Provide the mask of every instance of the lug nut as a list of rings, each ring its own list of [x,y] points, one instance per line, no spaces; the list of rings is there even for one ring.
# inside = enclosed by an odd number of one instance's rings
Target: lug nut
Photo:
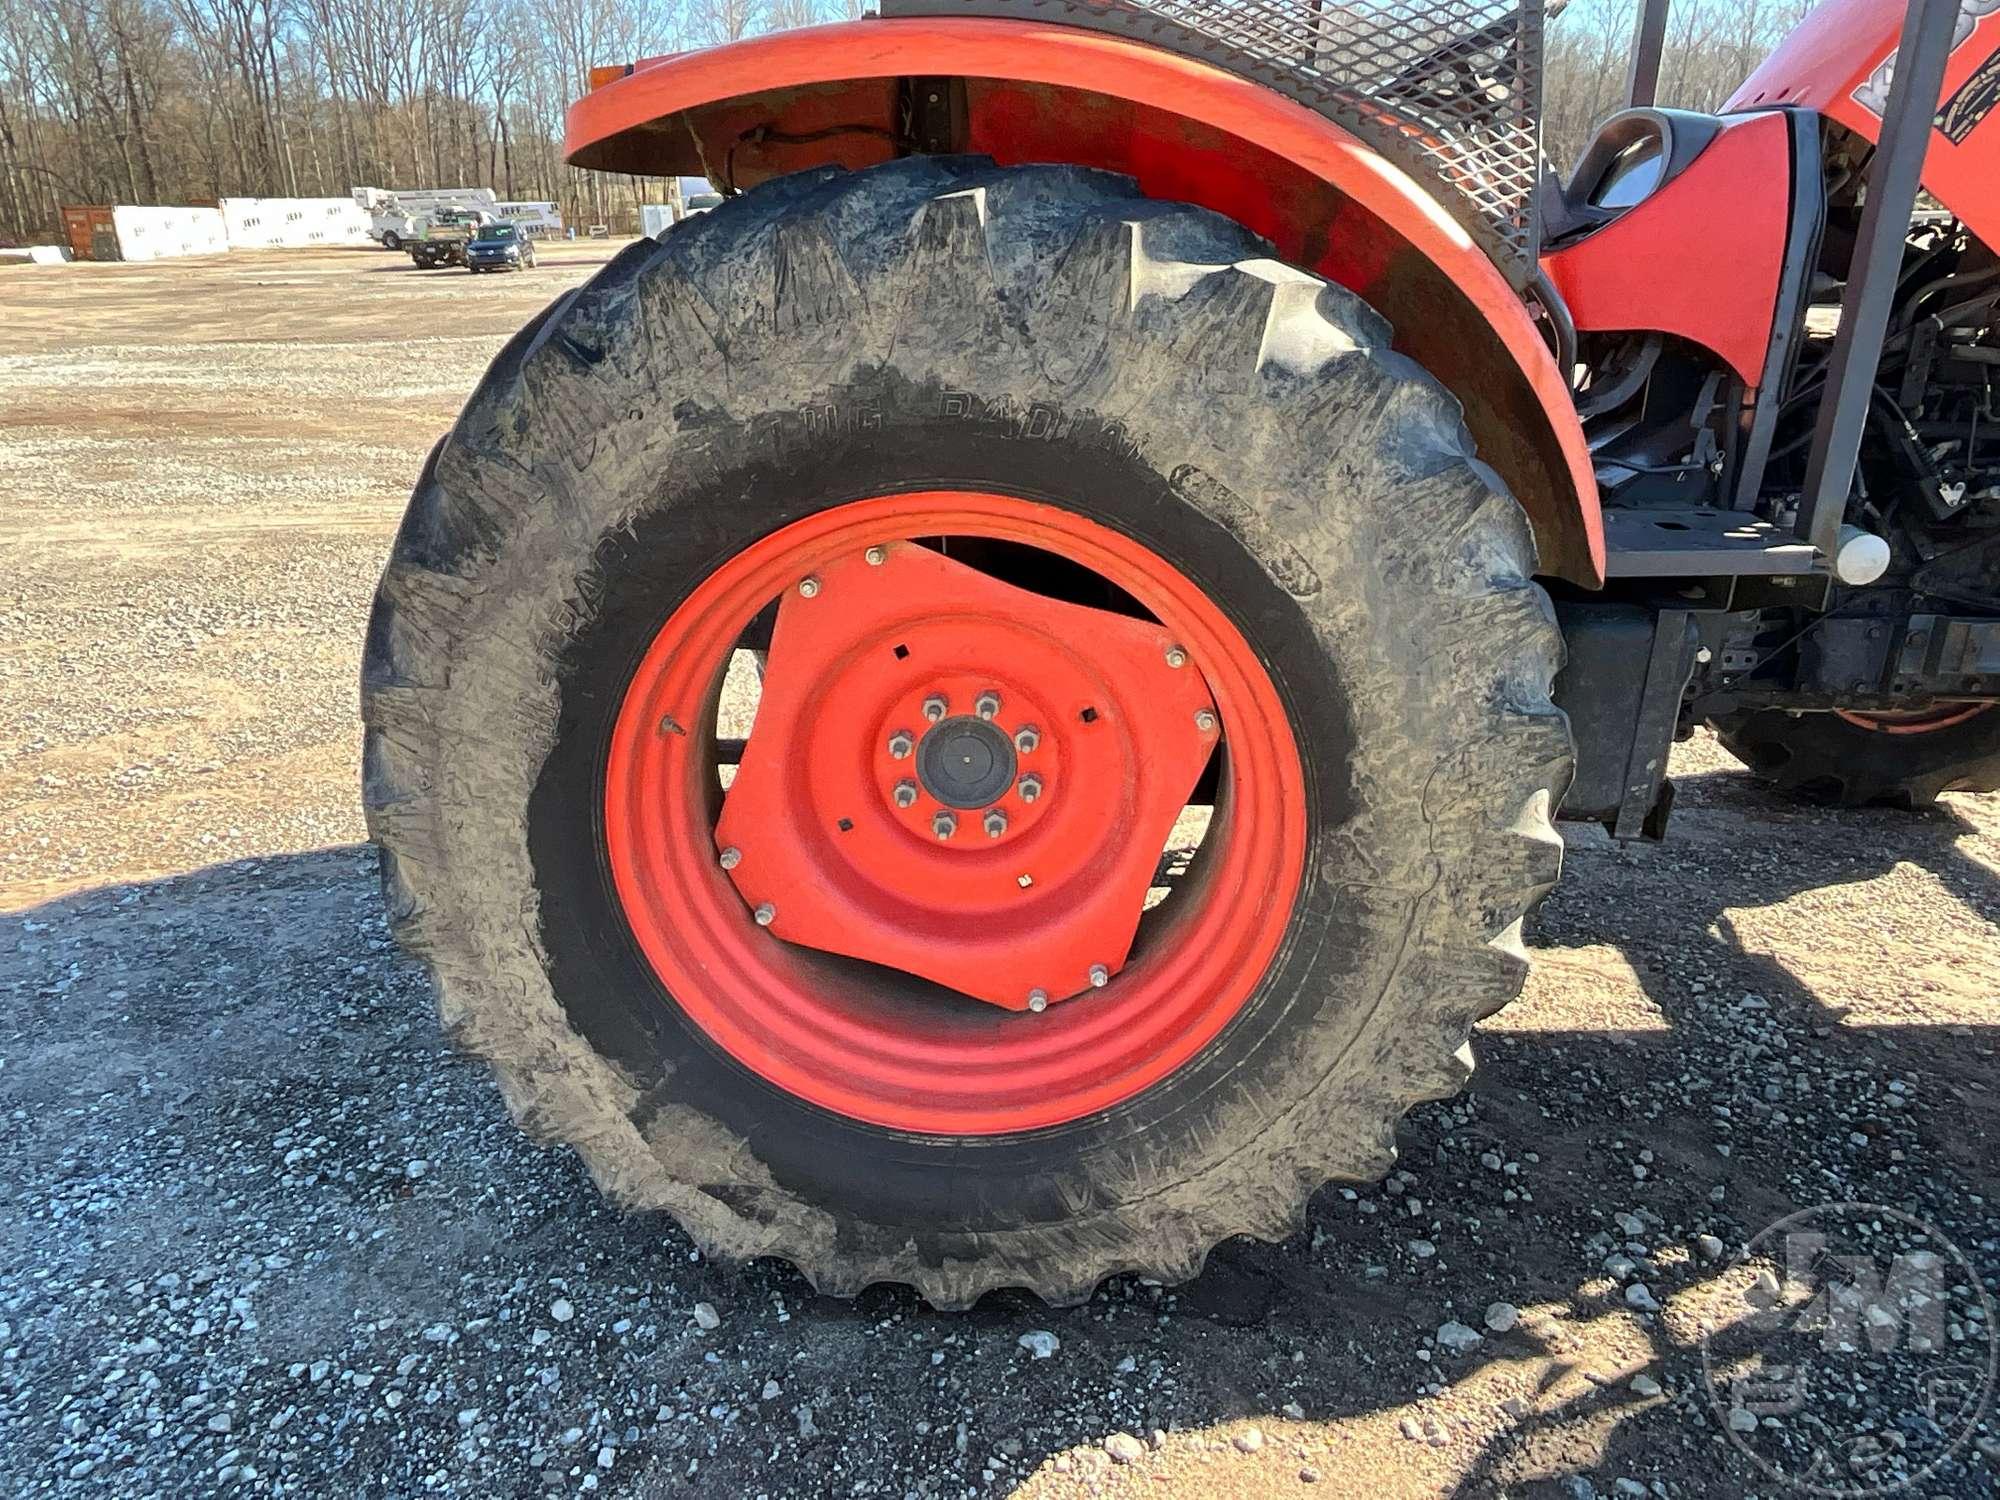
[[[1088,971],[1089,983],[1095,988],[1102,988],[1107,984],[1110,976],[1107,966],[1101,964],[1093,964]]]
[[[1198,730],[1204,733],[1214,732],[1217,724],[1216,716],[1212,711],[1205,709],[1197,711],[1194,717],[1195,724]]]
[[[878,545],[867,548],[864,554],[865,560],[870,566],[881,566],[886,559],[886,548]]]
[[[889,739],[887,748],[891,757],[898,760],[906,758],[911,754],[914,747],[914,738],[910,731],[899,729],[893,733]]]
[[[954,814],[941,810],[932,819],[933,834],[940,840],[948,840],[955,834],[957,827],[957,820]]]
[[[1040,741],[1039,730],[1033,726],[1024,726],[1015,733],[1014,741],[1017,751],[1024,754],[1032,752],[1038,748]]]
[[[894,801],[899,808],[909,808],[917,801],[919,793],[918,785],[913,781],[906,779],[897,783],[893,792]]]
[[[1043,785],[1041,777],[1031,773],[1020,778],[1017,788],[1019,795],[1024,802],[1031,803],[1037,800],[1042,793]]]
[[[1008,819],[1005,811],[997,807],[988,810],[983,819],[984,830],[990,839],[998,839],[1005,833],[1008,826]]]
[[[798,585],[798,591],[801,596],[808,599],[816,597],[821,589],[821,585],[817,577],[809,576],[800,581]]]
[[[923,715],[929,721],[935,723],[942,719],[947,714],[948,702],[943,695],[934,694],[925,699],[922,706]]]
[[[998,715],[1001,705],[1000,696],[995,692],[987,691],[981,693],[975,701],[975,711],[980,719],[990,721]]]
[[[1166,649],[1165,656],[1166,663],[1170,668],[1179,669],[1186,665],[1187,658],[1185,650],[1180,645],[1171,645]]]
[[[725,870],[733,870],[740,864],[742,856],[740,849],[730,845],[719,852],[719,865]]]
[[[768,927],[773,923],[777,914],[777,908],[772,904],[767,902],[759,905],[754,912],[754,919],[759,926]]]
[[[1048,996],[1045,990],[1036,988],[1030,991],[1028,999],[1028,1007],[1031,1012],[1039,1013],[1044,1011],[1048,1004]]]

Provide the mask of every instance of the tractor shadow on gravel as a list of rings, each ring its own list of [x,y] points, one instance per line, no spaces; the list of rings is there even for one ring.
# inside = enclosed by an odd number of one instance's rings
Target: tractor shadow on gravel
[[[1231,1241],[1193,1284],[1171,1291],[1120,1278],[1076,1310],[995,1294],[966,1315],[938,1315],[894,1287],[847,1302],[818,1297],[787,1267],[709,1265],[667,1219],[608,1210],[570,1153],[533,1148],[515,1132],[487,1075],[445,1047],[422,974],[392,954],[366,848],[302,852],[87,893],[0,919],[0,1138],[10,1169],[0,1200],[0,1310],[22,1352],[0,1375],[0,1475],[67,1469],[84,1438],[59,1428],[55,1407],[96,1422],[80,1392],[107,1357],[159,1342],[157,1405],[232,1418],[171,1443],[105,1417],[168,1493],[202,1489],[229,1446],[264,1474],[322,1488],[338,1461],[394,1489],[440,1471],[464,1494],[572,1488],[603,1446],[616,1448],[610,1494],[999,1493],[1035,1473],[1051,1491],[1154,1474],[1192,1494],[1290,1489],[1310,1469],[1328,1492],[1578,1493],[1566,1478],[1664,1480],[1674,1496],[1738,1492],[1757,1477],[1715,1434],[1693,1345],[1671,1317],[1635,1312],[1603,1265],[1614,1213],[1643,1216],[1661,1303],[1711,1274],[1685,1247],[1701,1232],[1735,1245],[1792,1208],[1841,1196],[1908,1206],[1969,1248],[1991,1235],[1995,1117],[1993,1012],[1966,1024],[1856,1024],[1844,996],[1815,993],[1749,929],[1759,912],[1811,920],[1809,891],[1911,870],[1933,920],[1993,935],[2000,880],[1957,846],[1972,829],[1958,814],[1834,813],[1774,803],[1743,777],[1715,773],[1686,781],[1673,844],[1640,852],[1581,837],[1535,939],[1550,977],[1484,1031],[1472,1090],[1415,1112],[1402,1131],[1402,1173],[1388,1185],[1317,1195],[1304,1232],[1277,1246]],[[1433,1342],[1447,1319],[1481,1327],[1489,1303],[1517,1306],[1520,1323],[1458,1354]],[[1126,1472],[1101,1449],[1107,1433],[1170,1434]],[[1977,1458],[1934,1482],[1930,1493],[1990,1494]],[[1916,1079],[1907,1108],[1887,1107],[1882,1082]],[[1018,1343],[1036,1329],[1061,1340],[1045,1360]],[[1630,1389],[1638,1372],[1661,1381],[1659,1397]]]
[[[1682,1246],[1677,1266],[1639,1267],[1661,1302],[1717,1273],[1685,1248],[1702,1231],[1717,1235],[1732,1250],[1786,1214],[1828,1202],[1890,1204],[1940,1227],[1994,1283],[1991,1202],[2000,1185],[1993,1142],[2000,1136],[2000,1005],[2000,876],[1964,847],[1980,831],[1947,801],[1924,811],[1828,808],[1781,798],[1738,772],[1684,776],[1667,845],[1620,847],[1598,833],[1570,829],[1564,882],[1544,908],[1531,947],[1544,962],[1588,948],[1623,958],[1615,984],[1656,1012],[1653,1024],[1588,1033],[1537,1028],[1542,1010],[1587,1011],[1593,996],[1560,994],[1553,1008],[1531,991],[1518,1025],[1507,1012],[1489,1030],[1474,1091],[1499,1139],[1539,1141],[1540,1174],[1555,1177],[1573,1248],[1583,1250],[1616,1212],[1641,1212],[1658,1247]],[[1526,1420],[1491,1439],[1455,1491],[1483,1495],[1574,1466],[1608,1489],[1608,1477],[1664,1478],[1675,1493],[1767,1487],[1772,1482],[1725,1447],[1702,1380],[1697,1319],[1637,1315],[1600,1261],[1545,1292],[1569,1303],[1556,1326],[1522,1319],[1530,1342],[1541,1345],[1528,1370],[1541,1392]],[[1820,893],[1867,881],[1883,892],[1882,948],[1917,947],[1900,965],[1856,942],[1853,919],[1829,921]],[[1969,1449],[1926,1481],[1925,1494],[1991,1494],[1993,1465]],[[1921,904],[1927,927],[1953,937],[1944,953],[1926,953],[1905,925]],[[1835,970],[1839,983],[1819,990],[1799,974]],[[1635,1373],[1660,1381],[1660,1395],[1634,1393]],[[1917,995],[1957,1020],[1922,1019]],[[1840,964],[1815,955],[1839,944],[1853,949]]]

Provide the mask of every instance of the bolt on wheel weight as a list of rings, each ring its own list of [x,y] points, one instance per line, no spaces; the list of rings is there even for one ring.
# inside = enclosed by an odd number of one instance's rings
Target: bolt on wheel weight
[[[1168,665],[1168,634],[1154,622],[1051,599],[1004,582],[929,548],[898,540],[882,544],[879,564],[862,549],[815,561],[815,588],[780,599],[753,732],[716,828],[719,841],[761,851],[730,874],[749,907],[775,899],[774,934],[785,941],[901,969],[1007,1009],[1023,1009],[1035,989],[1054,1003],[1090,990],[1092,966],[1117,968],[1130,950],[1160,852],[1210,757],[1214,704],[1203,677]],[[899,756],[909,724],[923,724],[910,754]],[[788,827],[812,832],[775,840],[761,830]]]

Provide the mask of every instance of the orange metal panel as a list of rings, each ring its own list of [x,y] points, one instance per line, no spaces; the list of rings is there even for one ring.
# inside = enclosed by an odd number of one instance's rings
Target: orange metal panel
[[[1872,141],[1879,137],[1882,111],[1905,10],[1903,0],[1823,0],[1752,74],[1724,107],[1731,111],[1783,103],[1814,108]],[[1962,0],[1922,179],[1923,186],[1988,246],[2000,249],[2000,7],[1991,0]]]
[[[1789,124],[1780,112],[1737,117],[1673,180],[1613,222],[1543,257],[1543,266],[1564,297],[1579,331],[1656,330],[1688,338],[1722,357],[1749,387],[1762,383],[1786,243],[1791,184]]]
[[[740,185],[823,161],[860,167],[890,157],[896,80],[919,75],[967,78],[973,145],[1003,161],[1066,161],[1129,172],[1148,193],[1213,206],[1272,239],[1281,254],[1353,287],[1397,323],[1400,343],[1458,395],[1484,454],[1512,487],[1535,523],[1544,571],[1594,585],[1603,579],[1603,539],[1594,476],[1564,375],[1518,295],[1460,227],[1421,188],[1356,137],[1319,114],[1241,76],[1167,52],[1076,28],[1000,20],[908,18],[810,28],[634,65],[577,100],[569,114],[565,153],[579,167],[638,173],[696,172]],[[802,141],[837,124],[859,128]]]

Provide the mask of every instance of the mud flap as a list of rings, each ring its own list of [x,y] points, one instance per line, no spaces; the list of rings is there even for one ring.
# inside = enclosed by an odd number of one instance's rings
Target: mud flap
[[[1567,663],[1554,682],[1553,701],[1569,715],[1577,749],[1577,776],[1557,816],[1564,821],[1602,823],[1616,838],[1657,840],[1663,836],[1673,796],[1665,771],[1684,695],[1696,661],[1699,634],[1691,611],[1675,609],[1656,611],[1635,605],[1558,601],[1555,608],[1565,636]]]

